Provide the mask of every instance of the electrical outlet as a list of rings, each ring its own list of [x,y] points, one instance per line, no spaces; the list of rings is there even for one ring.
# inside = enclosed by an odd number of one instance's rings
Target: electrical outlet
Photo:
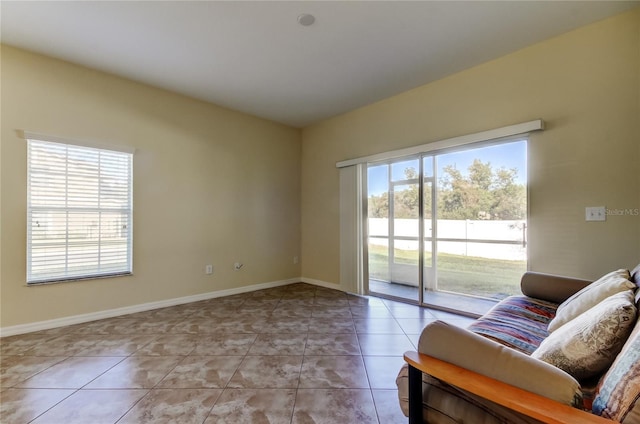
[[[237,262],[235,263],[234,264],[234,269],[235,271],[239,271],[244,265],[244,264]]]
[[[299,258],[298,256],[294,256],[293,259],[293,264],[298,264],[299,262]]]
[[[585,217],[586,221],[606,221],[606,209],[604,205],[600,207],[585,207]]]
[[[209,275],[213,274],[213,265],[206,265],[205,268],[205,274]]]

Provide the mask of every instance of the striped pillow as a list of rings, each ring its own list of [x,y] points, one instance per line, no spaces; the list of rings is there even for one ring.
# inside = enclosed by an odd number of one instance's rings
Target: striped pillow
[[[547,326],[555,314],[558,304],[524,296],[511,296],[498,303],[486,314],[468,326],[467,330],[491,339],[501,344],[529,355],[548,337]]]
[[[638,321],[632,333],[614,362],[608,371],[600,381],[593,404],[593,413],[626,424],[636,423],[640,422],[640,379],[640,321]]]

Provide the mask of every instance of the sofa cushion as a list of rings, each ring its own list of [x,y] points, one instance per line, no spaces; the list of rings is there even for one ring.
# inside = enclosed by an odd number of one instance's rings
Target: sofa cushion
[[[565,404],[575,406],[582,406],[582,396],[579,383],[571,376],[565,372],[542,361],[531,358],[527,355],[461,328],[441,321],[435,321],[426,326],[420,336],[418,347],[419,352],[500,381]]]
[[[555,367],[469,331],[441,321],[435,321],[426,326],[420,337],[418,351],[453,364],[565,404],[577,407],[582,407],[582,395],[579,383],[570,375]],[[450,421],[475,423],[494,422],[482,413],[488,401],[478,401],[470,414],[457,410],[465,405],[468,400],[461,395],[455,399],[445,397],[441,399],[437,397],[441,391],[433,390],[433,378],[423,373],[423,388],[426,395],[428,387],[432,396],[425,400],[424,410],[429,410],[429,422],[449,422],[444,420],[448,417],[464,417],[464,421]],[[408,372],[406,362],[398,374],[396,381],[400,405],[404,414],[408,416]],[[517,421],[508,421],[511,416],[504,412],[495,417],[499,423],[509,423]],[[441,416],[436,413],[444,407],[448,412]]]
[[[501,344],[530,355],[542,342],[548,336],[547,327],[554,315],[558,304],[525,296],[511,296],[496,304],[490,311],[470,325],[467,329],[475,333],[491,339]]]
[[[635,285],[630,280],[630,274],[628,270],[621,269],[607,274],[578,292],[559,305],[556,312],[555,318],[549,323],[548,329],[549,333],[555,331],[565,324],[610,296],[617,293],[634,289]]]
[[[574,278],[531,271],[527,271],[521,276],[520,287],[522,294],[530,297],[544,300],[560,304],[579,291],[594,281],[592,281]]]
[[[637,311],[634,302],[633,292],[628,290],[623,292],[612,295],[553,332],[533,353],[532,357],[542,360],[558,367],[580,380],[599,375],[609,367],[625,343],[635,324]]]
[[[632,333],[613,364],[601,380],[593,404],[593,413],[625,424],[640,423],[640,319]]]

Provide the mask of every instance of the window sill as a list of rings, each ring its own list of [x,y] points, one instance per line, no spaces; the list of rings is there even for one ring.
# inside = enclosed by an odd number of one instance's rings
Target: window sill
[[[70,283],[86,281],[104,279],[114,278],[121,277],[133,276],[133,272],[122,273],[101,275],[83,277],[63,279],[54,280],[50,280],[31,282],[27,282],[25,286],[28,287],[36,287],[40,286],[57,284],[66,283]]]

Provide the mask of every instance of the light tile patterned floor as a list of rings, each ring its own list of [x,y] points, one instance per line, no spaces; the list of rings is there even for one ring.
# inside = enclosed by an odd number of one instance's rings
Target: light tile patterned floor
[[[337,291],[300,283],[246,294],[221,298],[1,339],[0,387],[1,423],[99,424],[128,423],[284,424],[407,423],[398,406],[395,380],[405,350],[415,350],[420,329],[437,318],[462,326],[468,325],[472,319],[377,298],[353,296]]]

